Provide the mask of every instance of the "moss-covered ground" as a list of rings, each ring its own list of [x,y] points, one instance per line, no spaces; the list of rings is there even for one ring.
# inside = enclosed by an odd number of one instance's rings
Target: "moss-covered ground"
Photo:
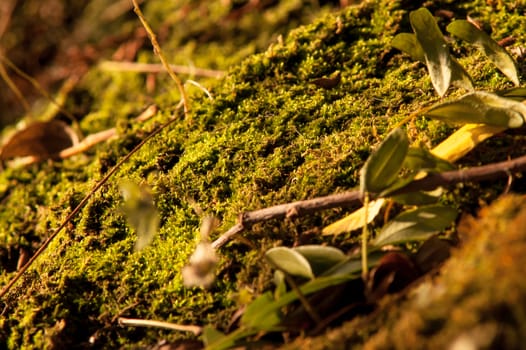
[[[158,74],[153,87],[147,88],[148,76],[130,72],[109,72],[92,65],[70,96],[72,108],[89,100],[79,124],[85,135],[117,125],[118,138],[62,162],[45,162],[22,169],[5,169],[0,175],[0,282],[3,286],[13,277],[21,251],[33,252],[104,174],[153,130],[175,114],[179,120],[140,149],[70,223],[4,299],[0,323],[0,343],[8,349],[119,348],[147,347],[164,338],[172,341],[193,336],[171,331],[118,326],[116,321],[119,316],[201,325],[211,324],[224,331],[234,311],[239,308],[239,294],[255,296],[271,284],[271,270],[261,259],[266,248],[295,241],[322,242],[315,233],[345,212],[337,209],[293,221],[273,221],[252,227],[245,235],[254,247],[235,242],[221,249],[216,282],[210,290],[183,288],[181,271],[199,238],[200,217],[195,208],[222,218],[221,233],[234,224],[239,212],[351,189],[358,184],[358,172],[374,146],[388,130],[409,114],[438,100],[423,65],[414,62],[389,46],[394,34],[410,30],[407,13],[425,4],[431,11],[448,10],[457,18],[474,17],[490,28],[495,39],[514,36],[516,48],[526,43],[525,6],[519,2],[475,1],[458,4],[452,1],[419,2],[387,1],[365,2],[339,9],[330,2],[283,1],[245,13],[226,8],[236,2],[145,2],[144,11],[171,62],[229,71],[224,78],[198,80],[211,91],[212,99],[196,87],[187,84],[192,110],[186,119],[176,107],[180,97],[172,81]],[[485,290],[495,276],[505,276],[516,255],[485,247],[502,243],[492,236],[511,231],[502,244],[524,240],[520,232],[524,209],[501,224],[479,224],[485,240],[470,239],[464,253],[469,262],[464,264],[461,252],[448,263],[441,286],[450,291],[426,302],[453,313],[457,301],[467,308],[495,301],[505,305],[499,312],[513,312],[505,307],[518,303],[510,328],[517,335],[510,347],[524,341],[524,285],[508,284],[516,292],[506,296],[507,284],[491,300]],[[443,332],[446,342],[489,329],[499,335],[500,319],[488,321],[476,312],[448,319],[446,314],[435,315],[441,327],[433,326],[433,308],[426,308],[426,314],[402,303],[399,309],[355,333],[342,332],[332,346],[344,348],[366,344],[372,348],[434,347]],[[135,233],[125,224],[119,185],[124,179],[150,185],[161,217],[161,228],[151,245],[139,252],[134,252]],[[521,135],[504,133],[481,145],[460,162],[466,166],[523,155],[526,143]],[[496,90],[512,85],[473,49],[453,43],[453,50],[481,90]],[[446,196],[463,211],[473,213],[478,205],[494,200],[505,187],[506,181],[458,186]],[[407,126],[412,142],[430,147],[446,137],[451,129],[441,123],[420,119]],[[81,22],[94,30],[82,33],[95,43],[106,33],[96,10],[109,7],[107,3],[95,1],[82,12],[87,17]],[[132,118],[150,103],[156,103],[161,111],[149,122],[138,123]],[[118,25],[104,24],[130,36],[140,24],[132,14]],[[332,89],[313,84],[314,79],[330,76],[338,70],[342,80]],[[147,44],[136,56],[138,62],[158,62]],[[517,265],[510,272],[510,282],[522,277]],[[465,271],[465,277],[460,269],[483,262],[489,266]],[[513,183],[511,190],[525,191],[520,179]],[[509,203],[504,201],[494,209],[507,212]],[[521,209],[522,197],[509,201]],[[438,18],[442,29],[449,20]],[[417,297],[430,282],[415,291]],[[402,331],[415,337],[400,337]]]

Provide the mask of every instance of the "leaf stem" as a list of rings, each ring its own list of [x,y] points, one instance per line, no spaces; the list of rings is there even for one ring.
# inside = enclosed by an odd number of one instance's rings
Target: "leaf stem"
[[[317,325],[321,324],[322,320],[321,318],[303,294],[291,276],[285,272],[286,271],[281,270],[284,274],[285,277],[287,281],[290,285],[291,287],[297,295],[305,310],[309,315],[316,323]]]
[[[368,217],[369,197],[369,193],[365,191],[364,196],[364,223],[362,229],[362,243],[361,247],[362,273],[362,278],[365,282],[368,276],[368,255],[367,248],[369,232],[368,231]]]

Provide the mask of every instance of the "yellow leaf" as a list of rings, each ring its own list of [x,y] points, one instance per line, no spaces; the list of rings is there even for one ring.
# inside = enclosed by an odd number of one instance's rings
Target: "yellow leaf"
[[[344,218],[337,221],[326,227],[322,231],[323,235],[335,235],[343,233],[352,231],[358,229],[362,227],[364,223],[365,207],[362,207]],[[369,203],[367,223],[370,223],[378,214],[386,199],[381,198],[381,199],[376,200]]]
[[[454,162],[461,158],[482,142],[495,134],[507,129],[504,127],[490,126],[482,124],[466,124],[451,135],[441,143],[431,150],[431,153],[436,156],[446,160],[450,162]]]
[[[482,142],[495,134],[507,129],[504,127],[490,126],[482,124],[466,124],[451,135],[441,143],[431,150],[431,154],[453,163],[464,156]],[[364,222],[365,209],[362,207],[349,215],[331,224],[323,229],[323,235],[335,235],[355,230],[361,228]],[[384,202],[384,199],[379,199],[370,203],[369,207],[367,223],[370,223],[379,212]],[[425,172],[414,177],[417,179],[425,176]]]

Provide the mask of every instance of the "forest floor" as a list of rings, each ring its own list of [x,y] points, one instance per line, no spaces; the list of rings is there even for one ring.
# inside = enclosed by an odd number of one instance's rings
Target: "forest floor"
[[[333,236],[322,235],[323,228],[360,207],[356,205],[258,222],[217,250],[218,258],[210,288],[189,287],[181,275],[212,216],[218,219],[218,227],[209,231],[213,241],[236,224],[240,213],[352,190],[360,185],[360,170],[377,144],[406,117],[441,100],[434,91],[425,67],[391,46],[395,34],[410,31],[409,13],[423,6],[436,16],[441,31],[454,19],[474,18],[494,40],[506,40],[522,74],[526,29],[525,6],[517,2],[485,1],[362,1],[145,1],[140,5],[168,61],[175,66],[187,94],[188,112],[182,111],[180,90],[164,69],[130,1],[93,0],[76,4],[61,0],[9,0],[0,4],[0,124],[3,128],[2,169],[0,176],[0,284],[4,287],[17,276],[21,277],[1,298],[0,349],[182,349],[201,348],[203,337],[190,332],[122,325],[122,319],[156,320],[181,325],[205,326],[204,342],[244,329],[238,315],[262,295],[279,296],[276,271],[263,259],[269,248],[319,245],[336,247],[350,257],[360,248],[360,235],[354,232]],[[390,272],[380,283],[386,291],[364,302],[364,291],[379,290],[381,286],[364,286],[360,278],[328,288],[311,301],[324,318],[317,321],[301,302],[286,304],[287,318],[275,328],[256,331],[235,339],[246,347],[330,349],[520,348],[526,339],[526,283],[522,277],[525,256],[526,184],[520,173],[505,179],[461,183],[444,190],[439,201],[456,209],[460,217],[439,235],[448,246],[445,260],[443,244],[434,242],[426,260],[438,262],[397,288],[393,286],[405,269]],[[521,128],[493,135],[455,163],[456,168],[477,166],[523,156],[526,150],[526,135]],[[472,77],[477,90],[494,91],[512,87],[512,83],[475,49],[448,37],[451,50]],[[452,134],[456,126],[419,116],[405,125],[410,144],[430,149]],[[77,142],[64,134],[75,133],[80,139],[111,129],[111,138],[63,159],[44,159],[63,145]],[[139,251],[134,216],[141,222],[152,220],[149,210],[159,217],[158,230]],[[16,275],[45,241],[46,248],[23,274]],[[128,212],[130,201],[122,196],[128,185],[139,203]],[[84,198],[118,164],[116,172],[83,203]],[[35,125],[32,131],[7,141],[17,129]],[[55,231],[79,204],[84,203],[61,231]],[[402,247],[413,258],[422,242]],[[370,224],[373,235],[381,230],[383,219]],[[19,158],[30,155],[36,163],[21,166]],[[457,98],[463,91],[451,88],[446,98]],[[126,161],[125,156],[144,140],[145,144]],[[137,119],[145,110],[154,112],[147,118]],[[390,213],[402,211],[402,206],[393,206]]]

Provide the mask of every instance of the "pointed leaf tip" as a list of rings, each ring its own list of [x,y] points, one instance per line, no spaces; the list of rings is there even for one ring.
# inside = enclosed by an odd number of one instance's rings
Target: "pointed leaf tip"
[[[416,37],[424,52],[425,60],[430,76],[432,84],[439,95],[443,96],[449,87],[452,79],[452,61],[444,38],[432,14],[425,8],[410,12],[410,23],[415,33]]]
[[[508,52],[503,48],[487,34],[466,20],[456,20],[447,26],[446,30],[450,33],[463,40],[476,46],[494,63],[497,68],[513,82],[516,86],[520,85],[519,77],[516,64],[514,60]]]
[[[361,171],[360,187],[362,192],[380,193],[395,181],[401,168],[409,147],[409,141],[405,132],[401,128],[397,128],[390,132],[387,136],[373,153],[369,157]]]
[[[430,235],[440,232],[452,224],[458,214],[454,208],[438,205],[433,205],[417,208],[419,209],[409,210],[400,214],[386,225],[372,243],[378,247],[391,244],[397,244],[412,241],[428,239]]]
[[[521,127],[526,119],[526,105],[509,98],[505,98],[492,93],[478,91],[464,95],[458,99],[435,105],[425,113],[426,116],[444,121],[460,123],[480,123],[490,126],[516,128]]]

